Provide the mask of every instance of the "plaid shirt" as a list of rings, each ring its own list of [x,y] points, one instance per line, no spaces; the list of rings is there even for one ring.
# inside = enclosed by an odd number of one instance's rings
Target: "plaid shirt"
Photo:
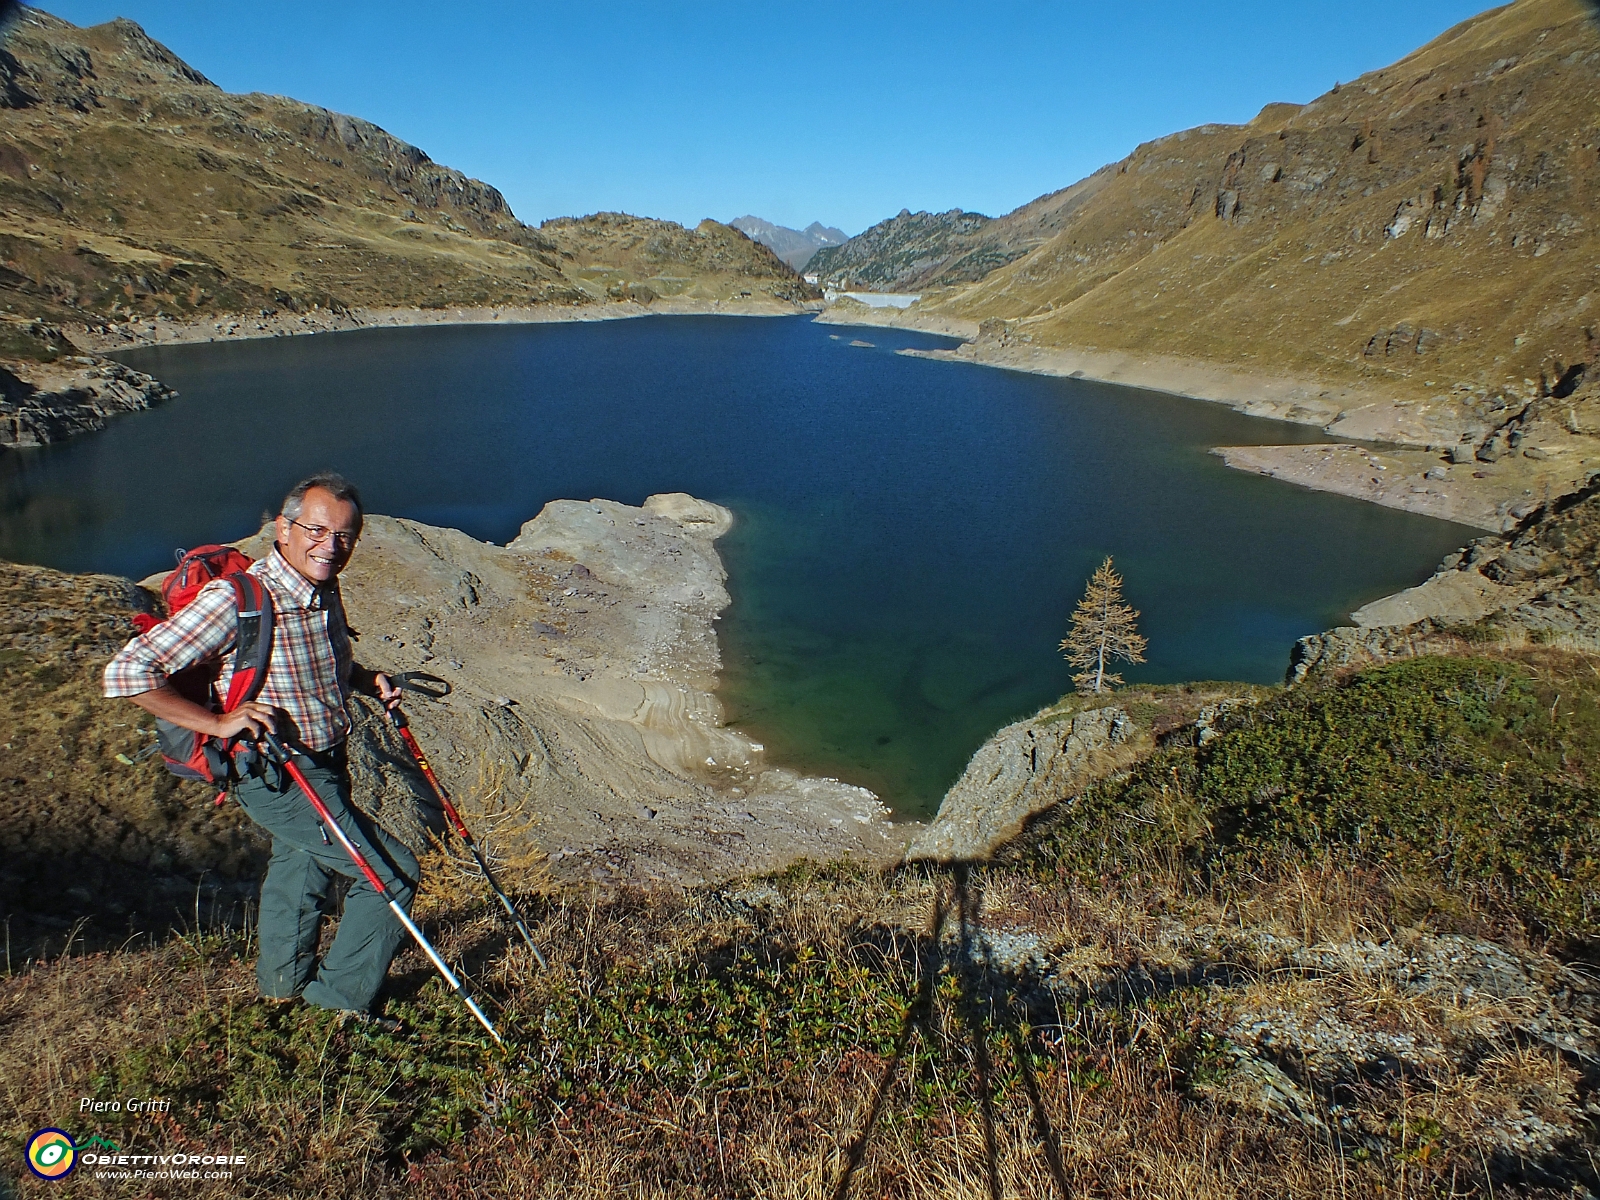
[[[273,646],[265,680],[257,700],[281,710],[288,718],[288,728],[281,720],[277,729],[313,751],[325,751],[344,740],[352,724],[345,707],[354,663],[337,580],[317,586],[293,569],[276,550],[249,569],[264,585],[274,606]],[[236,628],[234,589],[225,579],[206,584],[191,603],[150,631],[131,640],[105,667],[104,694],[108,697],[127,697],[158,689],[173,674],[204,661],[222,660],[216,694],[225,697],[233,671]]]

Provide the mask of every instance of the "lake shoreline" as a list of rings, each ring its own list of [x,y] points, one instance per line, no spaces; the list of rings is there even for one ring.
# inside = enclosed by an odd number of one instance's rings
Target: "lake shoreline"
[[[1034,345],[978,322],[897,308],[801,305],[752,298],[725,302],[666,297],[646,305],[630,301],[591,305],[396,307],[236,315],[184,322],[167,317],[67,328],[75,345],[96,356],[140,348],[424,326],[580,323],[660,316],[785,317],[812,313],[817,324],[901,328],[962,340],[957,348],[901,351],[911,356],[1136,388],[1226,405],[1244,415],[1313,426],[1341,439],[1324,445],[1215,447],[1227,466],[1284,482],[1495,532],[1510,531],[1550,498],[1576,491],[1600,465],[1600,440],[1588,438],[1537,458],[1512,453],[1487,462],[1450,463],[1446,450],[1465,436],[1482,437],[1484,430],[1463,431],[1461,413],[1433,411],[1374,389],[1322,381],[1263,375],[1202,360]]]
[[[687,320],[435,332],[182,346],[118,355],[176,385],[185,395],[78,448],[15,459],[6,558],[142,576],[178,547],[249,528],[297,474],[331,465],[363,483],[372,508],[504,546],[549,497],[614,496],[630,504],[669,488],[709,497],[747,516],[723,552],[740,583],[722,629],[730,672],[713,690],[776,761],[872,787],[903,815],[929,814],[982,739],[1070,687],[1057,652],[1062,610],[1106,551],[1133,566],[1137,601],[1166,643],[1160,677],[1281,680],[1292,640],[1341,620],[1346,610],[1414,583],[1474,532],[1243,477],[1205,455],[1206,447],[1306,436],[1289,427],[1268,428],[1220,406],[1094,387],[1065,405],[1062,386],[1020,376],[946,371],[896,351],[954,343],[912,332],[862,339],[809,321]],[[180,488],[150,489],[150,471],[199,417],[245,448],[272,444],[275,452],[202,459]],[[444,582],[464,604],[487,576],[473,558]],[[1214,546],[1260,544],[1251,562],[1216,571]],[[1109,545],[1062,543],[1061,530],[1116,529]],[[949,588],[951,579],[1013,580],[1028,572],[1021,588]],[[570,579],[555,591],[561,605],[598,612]],[[560,671],[576,680],[593,666],[575,647]],[[1284,556],[1303,565],[1285,581]],[[490,651],[455,655],[471,665]],[[495,694],[518,697],[509,679]]]
[[[1241,414],[1316,427],[1341,440],[1316,446],[1215,447],[1226,465],[1300,486],[1496,532],[1510,531],[1551,498],[1576,492],[1600,466],[1600,439],[1557,431],[1540,431],[1552,445],[1533,448],[1534,454],[1506,452],[1483,461],[1470,452],[1466,462],[1450,463],[1448,451],[1465,440],[1473,453],[1492,430],[1449,406],[1435,408],[1350,384],[1259,374],[1202,360],[1038,345],[1015,338],[1004,325],[903,310],[833,305],[814,318],[819,324],[899,328],[962,339],[962,345],[948,350],[902,350],[910,356],[1130,387],[1227,405]]]
[[[707,315],[754,317],[799,316],[819,308],[766,300],[707,301],[667,297],[646,305],[631,301],[588,305],[472,306],[356,308],[336,310],[315,308],[310,311],[223,315],[185,322],[168,317],[64,327],[74,343],[88,353],[100,355],[138,348],[272,338],[373,329],[455,325],[504,325],[593,322],[658,316]]]
[[[199,320],[178,320],[164,315],[120,322],[69,324],[59,328],[40,322],[16,322],[51,351],[41,359],[0,358],[0,451],[49,445],[104,428],[108,418],[145,409],[175,394],[164,382],[107,357],[123,351],[157,347],[268,339],[373,329],[435,326],[582,323],[664,316],[786,317],[815,312],[819,306],[751,298],[723,302],[668,297],[646,305],[632,301],[587,305],[405,307],[340,309],[315,308],[302,312],[260,311],[252,315],[232,314]]]

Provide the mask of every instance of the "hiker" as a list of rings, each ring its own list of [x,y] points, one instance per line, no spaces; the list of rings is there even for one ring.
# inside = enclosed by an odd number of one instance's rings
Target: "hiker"
[[[408,911],[421,875],[415,855],[352,804],[345,742],[353,723],[345,705],[352,688],[376,696],[392,710],[402,695],[385,675],[355,664],[337,577],[350,560],[364,519],[357,489],[338,474],[322,473],[301,481],[286,495],[275,523],[275,548],[247,571],[263,586],[272,606],[271,652],[258,693],[229,712],[217,712],[186,698],[167,681],[186,668],[221,659],[217,695],[226,695],[235,664],[237,614],[234,587],[228,579],[214,579],[189,603],[126,645],[105,668],[104,695],[130,699],[157,718],[227,744],[234,738],[247,748],[269,730],[295,750],[295,761],[348,836],[362,849],[398,904]],[[258,985],[263,997],[279,1001],[301,996],[309,1003],[374,1020],[369,1011],[404,931],[385,901],[328,831],[299,787],[259,754],[248,754],[232,786],[246,814],[272,836],[272,853],[260,895]],[[316,956],[322,915],[329,910],[335,874],[352,878],[336,937],[319,965]]]

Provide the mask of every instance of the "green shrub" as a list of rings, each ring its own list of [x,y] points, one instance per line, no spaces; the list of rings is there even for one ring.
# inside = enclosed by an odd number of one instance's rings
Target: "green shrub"
[[[1600,678],[1560,677],[1523,663],[1482,659],[1418,658],[1377,668],[1319,687],[1296,688],[1239,713],[1204,747],[1172,747],[1158,752],[1123,779],[1104,781],[1048,815],[1021,843],[1016,854],[1057,871],[1093,877],[1164,866],[1188,869],[1210,880],[1332,854],[1486,891],[1554,934],[1589,938],[1600,930],[1593,897],[1600,874],[1600,797],[1588,780],[1600,760]]]

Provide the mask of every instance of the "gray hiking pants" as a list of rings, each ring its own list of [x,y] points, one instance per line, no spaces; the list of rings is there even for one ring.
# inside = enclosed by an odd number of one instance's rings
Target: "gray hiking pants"
[[[333,1009],[368,1009],[381,986],[405,929],[329,830],[326,837],[314,807],[286,774],[280,787],[276,771],[269,767],[264,777],[251,777],[238,784],[236,795],[246,814],[272,836],[272,854],[260,895],[258,985],[263,995],[280,999],[300,994],[310,1004]],[[319,766],[298,757],[296,762],[340,826],[357,846],[399,905],[408,912],[421,874],[415,855],[350,803],[349,771],[341,767]],[[336,936],[319,966],[316,955],[322,918],[332,909],[331,892],[335,874],[351,878]]]

